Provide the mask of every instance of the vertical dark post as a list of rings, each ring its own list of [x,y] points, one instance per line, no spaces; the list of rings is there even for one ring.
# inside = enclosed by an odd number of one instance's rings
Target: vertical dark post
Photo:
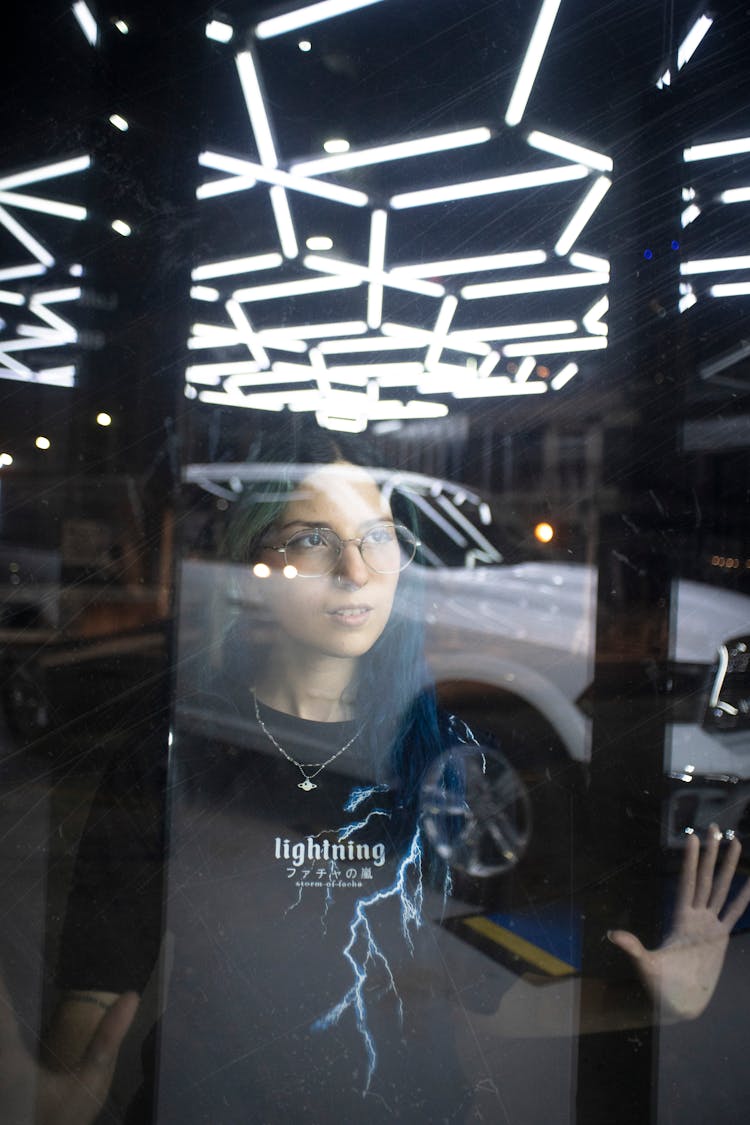
[[[591,773],[589,790],[590,862],[583,908],[583,978],[613,984],[606,1031],[590,1035],[586,1029],[596,1022],[595,1003],[584,985],[581,995],[576,1108],[578,1125],[644,1125],[655,1120],[656,1091],[655,1066],[659,1037],[654,1006],[642,991],[625,956],[605,939],[608,928],[634,930],[647,947],[659,943],[663,918],[663,892],[660,878],[662,797],[666,722],[659,675],[669,656],[670,593],[678,562],[675,526],[679,522],[678,439],[682,398],[678,357],[678,270],[680,132],[673,117],[673,93],[655,89],[655,78],[641,56],[614,79],[620,104],[639,107],[640,118],[617,119],[614,183],[608,198],[612,275],[606,377],[620,393],[624,409],[618,421],[604,419],[602,465],[596,522],[598,581]],[[636,1006],[643,1014],[646,1027],[634,1027],[626,1012]]]

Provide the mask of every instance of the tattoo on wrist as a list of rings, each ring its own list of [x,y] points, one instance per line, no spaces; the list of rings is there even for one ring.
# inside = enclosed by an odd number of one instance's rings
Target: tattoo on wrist
[[[112,1005],[112,1002],[108,1003],[102,1000],[98,997],[89,993],[67,992],[63,998],[68,1001],[91,1004],[96,1006],[107,1012]]]

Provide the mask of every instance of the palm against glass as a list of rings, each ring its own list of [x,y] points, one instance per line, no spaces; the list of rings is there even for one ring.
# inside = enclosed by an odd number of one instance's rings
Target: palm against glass
[[[663,1019],[667,1020],[696,1018],[704,1011],[712,996],[721,973],[730,933],[750,902],[750,879],[746,882],[726,910],[726,903],[741,853],[740,843],[733,838],[717,873],[716,866],[721,835],[716,825],[712,825],[702,856],[699,838],[693,834],[689,839],[681,871],[673,926],[663,944],[655,950],[647,950],[633,933],[619,930],[609,932],[609,939],[631,957],[647,989],[661,1006]]]

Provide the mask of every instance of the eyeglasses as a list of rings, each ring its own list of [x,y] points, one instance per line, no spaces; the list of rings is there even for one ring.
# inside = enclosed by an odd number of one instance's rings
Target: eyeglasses
[[[414,558],[421,541],[405,526],[391,523],[383,523],[373,526],[360,538],[342,539],[331,529],[324,527],[307,528],[296,532],[281,546],[266,545],[266,549],[273,550],[283,555],[287,565],[293,566],[300,577],[317,577],[333,573],[347,543],[356,543],[363,560],[369,569],[378,574],[396,574],[406,568]]]

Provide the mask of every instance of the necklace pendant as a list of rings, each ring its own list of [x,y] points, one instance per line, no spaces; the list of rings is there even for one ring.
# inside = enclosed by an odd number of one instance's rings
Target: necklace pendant
[[[305,778],[304,782],[298,783],[298,788],[306,792],[308,792],[317,788],[317,785],[310,780],[309,778]]]

